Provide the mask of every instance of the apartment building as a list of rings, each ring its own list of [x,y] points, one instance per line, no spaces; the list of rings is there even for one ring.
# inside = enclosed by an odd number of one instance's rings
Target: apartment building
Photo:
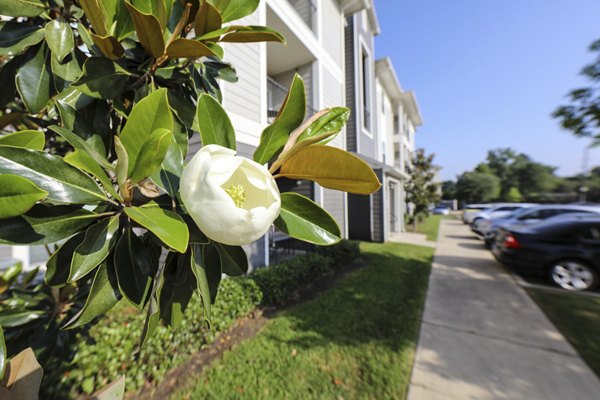
[[[408,178],[406,166],[412,158],[416,128],[423,123],[414,92],[405,92],[402,88],[390,59],[386,58],[375,61],[374,39],[380,32],[374,5],[371,1],[370,7],[347,17],[345,32],[346,105],[354,111],[347,128],[347,150],[353,152],[371,165],[382,183],[382,190],[368,196],[348,194],[348,215],[351,216],[348,231],[349,238],[353,239],[380,242],[388,240],[393,234],[404,230],[404,217],[406,210],[404,183]]]

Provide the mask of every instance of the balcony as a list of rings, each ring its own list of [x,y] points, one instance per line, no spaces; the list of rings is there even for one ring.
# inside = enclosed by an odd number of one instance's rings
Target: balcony
[[[315,31],[316,25],[315,21],[317,8],[313,0],[287,0],[290,4],[296,11],[300,17],[313,32]]]
[[[277,115],[288,93],[288,89],[270,77],[267,77],[267,112],[269,123],[273,122]],[[305,119],[309,118],[318,111],[312,107],[307,98],[307,103]]]

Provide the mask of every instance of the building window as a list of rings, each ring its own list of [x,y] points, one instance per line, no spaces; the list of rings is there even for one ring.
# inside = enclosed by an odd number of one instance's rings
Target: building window
[[[370,131],[371,127],[370,99],[370,85],[369,87],[370,67],[369,56],[363,47],[362,52],[362,62],[361,66],[362,71],[361,82],[361,93],[363,105],[363,127],[369,131]]]

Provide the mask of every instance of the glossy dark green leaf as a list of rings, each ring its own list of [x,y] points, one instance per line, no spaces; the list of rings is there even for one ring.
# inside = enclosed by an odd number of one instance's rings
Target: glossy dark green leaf
[[[290,133],[300,125],[304,119],[306,108],[305,89],[303,79],[297,74],[296,74],[291,85],[290,90],[274,122],[262,132],[259,145],[253,156],[254,160],[260,164],[268,163],[280,153],[288,139]]]
[[[17,95],[16,87],[15,83],[15,79],[16,72],[21,63],[22,59],[19,57],[14,57],[14,58],[5,63],[0,69],[0,87],[2,87],[2,91],[0,91],[0,107],[2,107],[9,103],[13,101]]]
[[[234,128],[227,114],[219,102],[211,96],[203,93],[198,99],[197,108],[197,120],[203,146],[204,145],[215,144],[235,150],[236,148],[236,141]]]
[[[165,45],[163,35],[163,30],[164,24],[161,26],[160,20],[154,15],[143,12],[126,1],[126,6],[130,14],[141,45],[152,57],[157,58],[163,55],[165,49]]]
[[[60,126],[53,125],[49,127],[49,129],[60,135],[77,150],[80,150],[86,153],[97,163],[104,168],[109,169],[113,169],[112,164],[106,160],[106,151],[102,142],[102,140],[99,136],[95,135],[86,140],[74,133]]]
[[[211,295],[207,272],[202,259],[202,246],[197,244],[190,246],[191,251],[190,264],[192,272],[196,279],[196,288],[201,298],[205,319],[210,327],[211,321]]]
[[[46,42],[53,55],[58,61],[62,61],[74,48],[74,38],[72,30],[68,22],[61,18],[50,21],[50,22],[45,25],[45,32]]]
[[[56,88],[60,92],[68,88],[70,84],[78,80],[83,72],[82,68],[83,64],[82,55],[81,51],[77,49],[72,52],[61,61],[59,61],[54,57],[51,58],[51,67]]]
[[[285,37],[278,32],[270,28],[263,26],[246,26],[236,30],[221,37],[220,42],[252,43],[255,42],[276,42],[284,44],[286,43]]]
[[[175,197],[179,190],[180,184],[180,178],[183,168],[183,164],[184,160],[179,146],[176,142],[172,141],[168,148],[160,169],[151,176],[152,181],[171,196]]]
[[[195,35],[200,36],[205,34],[209,32],[215,31],[221,28],[222,24],[222,20],[221,16],[216,8],[207,1],[203,2],[195,16],[194,27]]]
[[[44,133],[40,131],[30,130],[26,130],[7,134],[9,135],[0,136],[0,146],[8,146],[24,148],[35,150],[43,150],[45,145],[45,137]]]
[[[211,243],[201,246],[202,250],[202,264],[204,267],[209,289],[211,303],[214,304],[218,292],[218,288],[222,277],[221,263],[219,253],[216,247]]]
[[[29,47],[39,43],[45,38],[44,29],[38,26],[9,21],[0,21],[0,56],[13,56],[20,53]]]
[[[80,0],[79,4],[80,3],[88,20],[97,34],[103,36],[108,35],[107,17],[106,12],[104,8],[101,0]]]
[[[163,31],[166,26],[166,23],[171,11],[173,2],[169,0],[132,0],[128,1],[141,12],[155,16],[158,21]]]
[[[328,146],[317,146],[313,145],[305,148],[292,155],[282,166],[278,175],[292,179],[307,179],[319,183],[322,187],[359,194],[372,194],[382,186],[376,174],[368,164],[356,156],[340,149]]]
[[[54,206],[36,205],[25,214],[21,216],[3,220],[0,226],[0,244],[19,245],[35,245],[50,244],[67,238],[85,228],[97,219],[98,215],[90,211],[83,209],[70,206]]]
[[[180,216],[175,212],[163,209],[155,205],[151,205],[140,207],[128,207],[124,208],[125,213],[133,220],[146,228],[156,235],[165,245],[181,253],[185,252],[187,248],[189,240],[189,232],[187,226]]]
[[[121,95],[128,87],[130,83],[131,75],[128,71],[121,67],[117,64],[103,57],[91,57],[85,61],[82,76],[72,85],[79,91],[91,97],[101,99],[113,99]]]
[[[277,228],[291,237],[319,245],[331,245],[341,241],[341,232],[336,222],[330,214],[308,198],[296,193],[289,192],[281,194],[281,209],[279,217],[273,222]]]
[[[17,17],[35,17],[41,14],[46,8],[42,1],[38,0],[0,0],[0,15],[10,16]]]
[[[103,169],[86,153],[79,150],[77,150],[68,154],[64,157],[64,161],[71,165],[84,171],[90,174],[100,181],[105,190],[117,200],[122,201],[120,194],[115,189],[110,179]]]
[[[0,146],[0,174],[17,174],[31,181],[44,190],[48,192],[48,200],[58,203],[82,204],[95,203],[106,200],[106,196],[95,181],[84,173],[74,168],[68,164],[60,157],[37,151],[7,146]]]
[[[207,244],[211,241],[206,237],[204,233],[202,233],[196,224],[191,217],[187,214],[181,214],[182,217],[188,228],[190,235],[189,242],[195,244]]]
[[[18,175],[6,174],[0,175],[0,219],[12,218],[23,214],[29,210],[39,201],[45,198],[48,193],[38,187],[30,181]]]
[[[217,55],[211,48],[200,42],[189,39],[182,38],[178,38],[169,44],[166,51],[167,55],[172,58],[195,58],[213,56]]]
[[[219,254],[221,265],[221,271],[228,276],[241,276],[248,272],[248,259],[245,252],[241,246],[231,246],[215,242],[212,242]]]
[[[76,249],[83,241],[85,237],[85,232],[80,232],[61,245],[58,250],[53,253],[46,263],[46,268],[45,280],[48,285],[52,287],[61,287],[67,284],[70,273],[71,262]]]
[[[114,141],[115,148],[115,152],[117,156],[116,172],[117,182],[120,189],[126,189],[127,184],[128,174],[129,158],[126,150],[118,136],[115,136]],[[123,194],[126,192],[122,192]]]
[[[67,281],[72,282],[81,279],[103,262],[108,256],[116,242],[117,238],[117,231],[119,227],[119,217],[115,216],[110,218],[107,218],[90,227],[86,230],[83,242],[75,249],[70,266],[70,273]]]
[[[166,89],[159,89],[138,102],[133,108],[121,133],[120,139],[127,152],[129,159],[128,173],[130,177],[141,153],[142,148],[147,141],[150,133],[160,129],[165,129],[172,132],[174,128],[174,121],[169,106]]]
[[[34,56],[22,66],[18,70],[16,76],[16,88],[27,109],[30,113],[35,114],[45,108],[52,94],[52,75],[50,70],[49,53],[46,47],[42,45],[38,49]]]
[[[152,284],[154,273],[153,267],[145,247],[143,243],[137,235],[130,229],[126,229],[116,245],[114,255],[114,264],[116,272],[118,284],[120,291],[131,303],[140,309],[144,307],[146,301]]]
[[[252,14],[258,7],[260,0],[208,0],[219,12],[221,15],[223,23],[239,19]]]
[[[159,170],[169,147],[173,139],[172,131],[163,128],[159,128],[150,134],[141,149],[130,177],[133,184],[137,183],[147,178]]]
[[[95,34],[91,33],[90,35],[94,43],[107,58],[114,61],[120,58],[125,54],[125,50],[119,41],[115,37],[111,36],[99,36]]]
[[[190,253],[182,255],[170,253],[167,260],[164,272],[164,281],[160,296],[160,315],[162,320],[170,327],[176,327],[180,325],[185,311],[197,286],[195,277],[191,270],[190,259]]]
[[[89,294],[83,307],[74,317],[63,326],[63,329],[73,329],[84,325],[90,322],[95,318],[104,314],[114,307],[120,301],[116,276],[113,265],[105,262],[98,268],[93,280]]]
[[[7,361],[8,357],[4,336],[3,329],[1,325],[0,326],[0,381],[2,381],[4,377],[5,368]]]
[[[154,332],[160,321],[160,298],[164,281],[164,269],[154,281],[150,296],[148,308],[143,328],[137,350],[139,352],[141,349],[147,342]]]
[[[4,311],[0,311],[0,326],[7,328],[11,328],[20,326],[24,325],[41,317],[48,312],[39,310],[31,311],[29,310],[25,311],[13,310],[9,309]]]

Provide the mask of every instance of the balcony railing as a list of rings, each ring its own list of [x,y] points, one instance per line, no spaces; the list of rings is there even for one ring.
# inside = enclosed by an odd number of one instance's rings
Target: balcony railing
[[[314,31],[315,25],[315,17],[317,8],[313,0],[288,0],[288,1],[296,11],[309,28]]]
[[[270,77],[267,77],[267,102],[268,110],[267,108],[269,122],[272,122],[276,117],[287,96],[288,90]],[[306,110],[306,114],[305,118],[309,118],[317,112],[311,105],[307,104]]]

